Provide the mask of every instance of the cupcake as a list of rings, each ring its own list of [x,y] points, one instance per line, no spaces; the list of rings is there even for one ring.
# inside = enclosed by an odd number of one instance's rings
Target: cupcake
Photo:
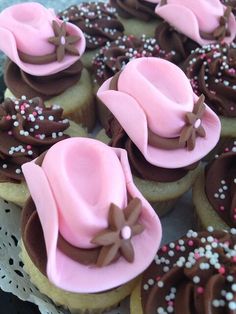
[[[25,163],[33,160],[50,148],[53,144],[70,136],[85,136],[86,133],[82,127],[74,123],[62,118],[63,109],[56,105],[50,107],[46,107],[40,98],[36,98],[28,100],[23,95],[21,99],[14,100],[7,98],[4,102],[0,104],[0,140],[1,144],[0,149],[0,197],[6,200],[22,206],[25,202],[29,195],[29,192],[26,185],[23,174],[20,167]]]
[[[163,22],[158,25],[155,32],[155,35],[161,48],[167,50],[165,51],[175,50],[179,59],[180,65],[188,57],[192,50],[205,45],[224,42],[228,44],[232,42],[236,35],[236,21],[230,7],[225,6],[218,0],[207,1],[205,0],[191,1],[179,0],[175,1],[169,0],[163,0],[165,1],[160,1],[154,12],[163,19]]]
[[[236,229],[232,229],[228,232],[221,230],[215,230],[208,226],[208,230],[198,233],[191,230],[181,239],[168,245],[164,245],[159,251],[150,267],[144,273],[141,282],[131,295],[131,314],[156,314],[198,313],[200,314],[235,313],[236,309],[236,279],[235,275],[236,263]]]
[[[131,0],[127,1],[121,0],[110,0],[110,4],[117,9],[119,19],[124,26],[126,35],[133,35],[138,37],[142,34],[144,34],[151,37],[154,36],[155,28],[158,23],[158,18],[155,13],[156,1],[148,0]]]
[[[199,171],[199,161],[217,144],[220,133],[220,121],[216,115],[204,102],[204,96],[195,95],[188,79],[180,68],[168,61],[158,58],[149,57],[136,59],[129,62],[121,72],[104,82],[98,91],[97,96],[107,107],[112,114],[110,121],[110,126],[106,131],[106,138],[104,132],[99,134],[99,138],[108,142],[112,147],[121,147],[127,150],[135,182],[143,194],[154,206],[159,214],[163,214],[172,207],[174,202],[191,187]]]
[[[107,43],[115,40],[123,34],[124,28],[121,22],[117,18],[116,9],[111,6],[107,3],[101,2],[83,2],[76,5],[70,6],[69,8],[59,13],[59,18],[64,20],[64,21],[72,23],[79,27],[83,31],[86,41],[86,50],[84,54],[81,59],[83,63],[86,67],[90,69],[92,64],[92,59],[102,46],[103,46]]]
[[[33,2],[14,5],[4,10],[0,14],[0,37],[5,39],[0,41],[0,49],[6,54],[9,59],[6,64],[5,69],[5,82],[7,86],[5,96],[18,98],[24,95],[29,98],[40,96],[45,101],[47,105],[57,104],[62,106],[64,110],[64,116],[72,120],[82,124],[90,129],[94,126],[95,118],[91,81],[87,70],[83,68],[80,58],[85,50],[85,39],[81,30],[70,23],[66,23],[59,20],[51,9],[47,9],[38,3]]]
[[[113,42],[107,43],[105,47],[103,47],[93,60],[94,86],[94,92],[95,94],[104,81],[113,76],[118,72],[124,68],[124,67],[130,60],[142,57],[158,57],[174,62],[175,60],[175,52],[173,51],[167,53],[159,47],[155,38],[147,37],[143,35],[140,39],[134,36],[128,36],[124,35]],[[97,100],[97,111],[98,117],[103,127],[107,127],[109,112],[103,104]]]
[[[73,313],[100,313],[113,307],[129,294],[137,283],[138,277],[150,264],[160,243],[161,235],[161,227],[159,219],[152,208],[139,192],[133,183],[126,152],[121,149],[111,148],[100,142],[92,139],[72,138],[60,142],[51,147],[44,157],[23,165],[23,170],[31,195],[22,213],[22,259],[33,283],[38,287],[40,291],[48,296],[57,304],[69,309]]]
[[[231,45],[223,44],[209,45],[196,49],[189,57],[184,66],[186,75],[187,75],[196,94],[199,95],[203,93],[205,95],[207,104],[219,117],[222,125],[221,134],[221,139],[217,147],[224,146],[224,142],[230,138],[236,138],[236,70],[235,66],[236,62],[236,43],[229,44]]]
[[[196,220],[196,225],[198,228],[205,227],[210,224],[215,228],[220,229],[228,229],[236,226],[236,141],[234,138],[220,155],[216,155],[215,159],[210,162],[200,174],[194,185],[193,192],[193,201],[195,206]]]

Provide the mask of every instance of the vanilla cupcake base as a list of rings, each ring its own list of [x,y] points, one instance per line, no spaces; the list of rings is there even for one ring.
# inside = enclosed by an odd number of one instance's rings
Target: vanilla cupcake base
[[[139,19],[132,18],[128,19],[123,18],[119,16],[118,19],[120,20],[124,27],[125,28],[124,33],[126,35],[133,35],[139,38],[141,35],[142,34],[143,34],[149,37],[154,37],[155,33],[155,30],[157,26],[160,22],[158,19],[150,21],[143,21]]]
[[[44,102],[47,107],[54,104],[60,105],[63,109],[63,117],[67,118],[75,122],[80,124],[85,127],[90,131],[92,130],[95,124],[95,108],[93,92],[92,84],[90,76],[87,70],[83,69],[80,80],[61,94],[50,99]],[[6,89],[5,94],[5,98],[9,97],[12,98],[16,98],[9,89]]]
[[[24,264],[24,270],[28,273],[33,284],[44,294],[51,298],[55,304],[62,306],[66,309],[69,309],[71,313],[76,314],[78,313],[83,314],[98,314],[111,309],[118,305],[118,304],[130,294],[137,284],[140,278],[136,278],[120,287],[104,292],[100,293],[88,294],[82,294],[69,292],[56,287],[38,270],[30,258],[21,240],[22,253],[21,251],[21,257]]]
[[[195,226],[198,230],[205,229],[209,226],[211,226],[215,229],[219,229],[229,230],[230,228],[217,213],[209,202],[205,193],[205,180],[204,169],[202,169],[194,185],[193,186],[193,201],[195,208]]]
[[[6,182],[0,182],[0,197],[5,200],[13,203],[22,207],[25,203],[30,194],[29,195],[29,191],[25,182],[18,183]],[[84,128],[83,128],[79,125],[71,121],[70,122],[70,126],[64,133],[71,136],[72,137],[87,137],[87,133]]]
[[[141,279],[133,291],[130,298],[130,314],[143,314],[141,299]]]
[[[166,183],[147,180],[142,179],[135,176],[133,176],[134,182],[135,184],[142,194],[149,202],[156,211],[159,216],[161,217],[167,214],[173,207],[178,199],[186,192],[191,188],[195,181],[202,167],[200,163],[195,169],[190,171],[182,178],[176,181]],[[108,144],[110,140],[106,134],[104,129],[97,134],[97,139],[104,143]]]

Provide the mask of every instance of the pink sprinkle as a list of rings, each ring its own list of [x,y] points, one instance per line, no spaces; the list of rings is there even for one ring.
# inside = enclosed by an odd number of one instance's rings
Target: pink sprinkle
[[[36,138],[40,139],[40,135],[38,134],[36,134],[35,137]]]
[[[9,121],[10,119],[11,121],[11,116],[9,115],[8,115],[4,118]]]
[[[157,276],[156,279],[156,281],[159,281],[161,277],[159,276]]]
[[[211,63],[212,60],[209,58],[207,60],[208,63]]]
[[[194,256],[197,261],[200,257],[199,253],[195,253]]]
[[[225,272],[225,267],[223,266],[221,266],[218,271],[219,273],[223,275]]]
[[[234,106],[231,106],[230,109],[232,111],[234,111]]]
[[[173,301],[168,301],[168,306],[173,306],[174,302],[173,304]]]
[[[234,220],[236,220],[236,214],[233,216]]]
[[[33,114],[32,112],[33,116],[37,116],[37,112],[33,112]]]
[[[235,256],[232,258],[233,262],[236,262],[236,256]]]
[[[27,145],[26,148],[29,150],[32,148],[31,145]]]
[[[164,252],[167,252],[168,248],[167,250],[167,246],[163,246],[161,250]]]
[[[197,293],[202,294],[204,292],[204,288],[200,286],[200,287],[197,288]]]
[[[224,209],[226,208],[222,205],[218,208],[222,211],[226,210]]]
[[[12,135],[12,131],[8,131],[8,135]]]
[[[176,251],[180,251],[180,246],[178,245],[176,245],[175,249],[176,247]]]
[[[189,240],[188,243],[189,246],[193,246],[194,242],[191,240]]]
[[[227,152],[229,151],[229,148],[226,148],[224,149],[226,153]]]

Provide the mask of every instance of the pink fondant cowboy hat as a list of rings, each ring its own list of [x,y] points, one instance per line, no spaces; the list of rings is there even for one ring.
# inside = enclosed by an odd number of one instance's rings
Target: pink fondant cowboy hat
[[[96,140],[81,138],[72,138],[62,141],[50,148],[46,154],[41,166],[37,165],[34,161],[24,164],[22,169],[39,217],[43,231],[47,254],[47,278],[58,287],[72,292],[89,293],[105,291],[123,284],[139,275],[151,262],[159,246],[161,238],[161,227],[160,222],[155,212],[134,185],[128,162],[126,151],[118,148],[112,148]],[[75,248],[86,249],[98,247],[98,243],[112,245],[114,237],[119,237],[119,241],[128,240],[122,248],[120,256],[115,255],[115,260],[102,267],[94,265],[84,265],[74,260],[60,250],[57,245],[59,234]],[[117,233],[113,229],[108,232],[108,238],[104,239],[104,232],[110,225],[115,225],[121,232]],[[116,207],[117,219],[110,219],[111,206]],[[137,209],[132,212],[130,206],[131,202],[137,203],[138,199],[139,215]],[[133,255],[133,261],[129,260],[130,256],[125,250],[132,245]],[[135,225],[134,229],[130,228],[130,223]]]
[[[79,59],[85,50],[85,39],[81,30],[77,27],[70,23],[64,23],[57,18],[53,10],[47,9],[40,4],[35,2],[14,5],[4,10],[0,13],[0,49],[25,72],[33,75],[44,76],[56,73],[67,68]]]
[[[161,17],[180,32],[184,34],[196,42],[200,45],[204,45],[218,41],[223,41],[230,44],[234,39],[236,35],[236,21],[232,12],[228,9],[218,0],[212,0],[208,1],[204,0],[160,0],[155,10],[156,14]]]
[[[104,82],[98,91],[97,96],[107,107],[119,122],[132,141],[140,150],[148,162],[156,166],[167,168],[177,168],[186,166],[200,160],[211,151],[219,140],[221,127],[219,118],[216,115],[208,106],[204,104],[204,96],[199,97],[193,93],[192,88],[188,79],[180,68],[168,61],[158,58],[148,57],[150,58],[140,58],[129,62],[119,76],[111,78]]]

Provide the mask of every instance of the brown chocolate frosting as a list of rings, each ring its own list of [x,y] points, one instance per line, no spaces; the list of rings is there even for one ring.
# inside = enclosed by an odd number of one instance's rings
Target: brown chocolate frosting
[[[55,143],[68,137],[68,136],[63,133],[69,126],[69,122],[61,118],[63,111],[60,107],[55,105],[51,107],[46,108],[43,102],[39,97],[28,101],[24,95],[22,98],[17,100],[6,99],[0,106],[0,137],[1,141],[0,150],[0,181],[5,182],[11,182],[20,183],[24,178],[21,169],[21,165],[34,159],[45,151]]]
[[[199,95],[203,93],[206,98],[206,103],[218,114],[227,117],[236,117],[236,44],[232,43],[231,45],[224,44],[208,45],[201,48],[197,48],[189,57],[184,66],[186,74],[190,80],[195,93]]]
[[[190,55],[191,51],[195,49],[200,46],[195,42],[183,34],[177,31],[171,26],[167,22],[163,21],[156,28],[155,33],[155,37],[160,47],[167,52],[174,51],[175,51],[175,55],[174,62],[178,64],[181,63],[186,60],[186,58]]]
[[[144,34],[140,39],[132,35],[128,36],[124,36],[119,38],[113,42],[105,44],[107,45],[100,50],[100,51],[96,56],[93,62],[93,68],[95,75],[95,79],[100,86],[105,80],[111,77],[118,72],[123,69],[126,64],[133,59],[143,57],[157,57],[165,59],[173,62],[175,58],[175,52],[173,51],[167,53],[158,46],[156,39],[152,38],[145,37]]]
[[[152,3],[144,0],[110,0],[111,5],[116,8],[119,15],[124,18],[136,18],[145,21],[149,21],[153,19],[157,19],[155,12],[156,3]]]
[[[124,130],[115,117],[111,116],[109,120],[109,125],[106,131],[107,134],[111,139],[109,146],[123,148],[127,151],[128,155],[129,162],[132,170],[132,173],[142,179],[155,181],[160,182],[171,182],[179,180],[187,174],[189,170],[195,168],[197,164],[192,165],[188,167],[175,169],[168,169],[155,166],[151,164],[147,161],[139,150],[127,135]]]
[[[205,192],[209,202],[214,209],[227,224],[232,227],[236,227],[236,147],[234,146],[231,151],[223,153],[215,159],[206,167],[205,174]]]
[[[107,3],[99,2],[83,2],[78,5],[74,5],[65,10],[59,14],[59,18],[72,23],[79,27],[83,31],[86,41],[86,50],[93,50],[103,46],[109,41],[113,41],[123,34],[124,28],[121,22],[117,19],[116,14],[116,9]]]
[[[52,75],[46,76],[34,76],[27,73],[22,70],[14,63],[10,60],[7,60],[5,67],[4,79],[6,85],[10,90],[16,97],[20,98],[22,94],[29,98],[40,96],[43,100],[47,100],[62,93],[77,82],[79,81],[83,67],[81,60],[76,62],[68,68],[58,73]]]
[[[166,314],[170,313],[177,314],[236,314],[236,257],[235,253],[236,241],[236,229],[231,229],[231,232],[221,231],[214,231],[212,227],[208,227],[208,231],[204,231],[199,233],[190,230],[185,237],[177,241],[164,246],[159,251],[150,267],[144,272],[141,287],[141,301],[144,314]]]

